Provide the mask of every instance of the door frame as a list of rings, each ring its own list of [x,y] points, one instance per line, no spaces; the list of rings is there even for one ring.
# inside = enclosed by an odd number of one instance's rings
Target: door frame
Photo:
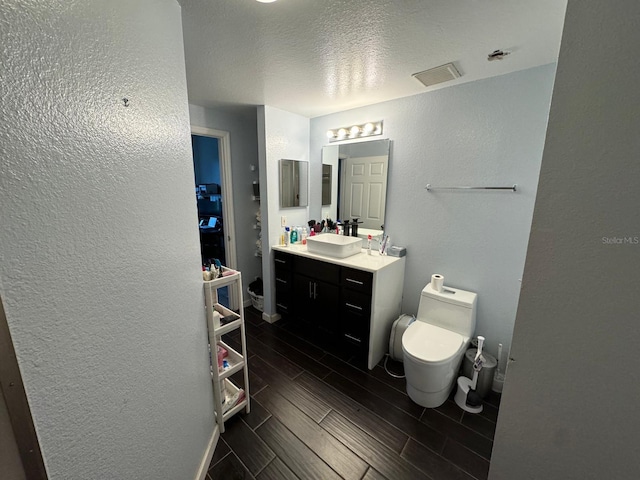
[[[226,131],[191,125],[191,134],[201,136],[214,138],[218,139],[218,143],[222,191],[224,240],[227,267],[237,270],[237,257],[233,200],[232,170],[231,161],[230,133]],[[232,309],[238,308],[239,299],[236,296],[234,289],[231,289],[229,298]]]
[[[3,397],[12,427],[15,440],[22,463],[23,469],[27,480],[47,480],[47,475],[42,454],[30,408],[12,341],[6,316],[1,297],[0,298],[0,393]]]

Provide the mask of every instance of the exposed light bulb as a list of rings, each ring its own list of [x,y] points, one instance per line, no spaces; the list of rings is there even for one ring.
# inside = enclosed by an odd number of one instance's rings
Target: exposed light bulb
[[[365,124],[359,124],[326,130],[326,136],[330,142],[354,139],[376,135],[382,135],[383,121],[378,121],[376,122],[369,122]]]

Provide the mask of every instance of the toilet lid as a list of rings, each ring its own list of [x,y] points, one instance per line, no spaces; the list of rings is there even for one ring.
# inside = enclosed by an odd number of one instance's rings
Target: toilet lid
[[[463,344],[463,336],[457,333],[420,321],[416,321],[409,326],[402,337],[402,341],[403,349],[410,355],[418,360],[425,362],[439,362],[448,359],[457,353]]]

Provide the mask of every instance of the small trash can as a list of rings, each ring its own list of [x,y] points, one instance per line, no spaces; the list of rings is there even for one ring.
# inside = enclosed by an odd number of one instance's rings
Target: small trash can
[[[476,391],[483,399],[491,391],[494,375],[497,365],[497,359],[483,350],[482,355],[485,359],[483,366],[479,373]],[[462,372],[463,376],[472,379],[474,374],[473,363],[477,352],[477,348],[471,348],[466,351],[464,361],[463,359]]]

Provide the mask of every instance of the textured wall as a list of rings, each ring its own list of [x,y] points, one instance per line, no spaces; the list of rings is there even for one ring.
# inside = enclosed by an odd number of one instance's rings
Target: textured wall
[[[281,225],[281,215],[286,216],[288,226],[304,226],[309,219],[309,207],[301,207],[280,209],[279,196],[279,159],[309,160],[309,130],[310,122],[308,118],[268,106],[259,106],[258,111],[258,136],[259,140],[261,197],[263,220],[263,267],[265,294],[264,305],[265,313],[270,314],[275,313],[275,302],[274,273],[272,268],[273,262],[268,246],[278,244],[283,229]]]
[[[255,277],[262,276],[262,272],[260,259],[254,255],[256,247],[257,231],[252,227],[256,220],[256,213],[260,206],[259,202],[252,200],[253,190],[252,182],[258,179],[259,172],[250,170],[251,165],[258,166],[257,116],[255,107],[236,109],[216,108],[212,109],[191,105],[189,107],[191,125],[226,131],[230,133],[234,215],[236,234],[237,268],[242,272],[245,288]],[[246,293],[244,299],[248,300]]]
[[[640,386],[637,346],[640,342],[639,315],[640,216],[639,163],[640,96],[637,81],[640,76],[640,63],[635,60],[640,39],[640,4],[635,0],[622,0],[612,5],[597,1],[569,1],[554,90],[531,235],[511,353],[516,362],[510,364],[497,427],[490,479],[638,479],[640,427],[638,409]]]
[[[191,151],[179,4],[169,0],[39,1],[0,0],[0,36],[3,89],[0,116],[0,289],[50,479],[188,479],[194,476],[213,428],[212,395],[208,364]],[[129,107],[123,107],[122,97],[129,97]]]
[[[476,333],[486,335],[488,350],[497,355],[497,344],[501,342],[508,346],[512,335],[540,165],[555,66],[549,65],[523,71],[312,119],[311,124],[311,141],[312,179],[312,202],[311,217],[319,215],[320,195],[320,156],[327,129],[367,121],[384,120],[384,137],[391,140],[386,216],[385,224],[394,244],[406,246],[408,251],[403,304],[403,312],[416,313],[420,292],[435,272],[444,274],[446,284],[478,293],[478,319]],[[429,184],[443,186],[470,185],[509,186],[517,182],[518,192],[443,191],[430,193],[424,189]]]

